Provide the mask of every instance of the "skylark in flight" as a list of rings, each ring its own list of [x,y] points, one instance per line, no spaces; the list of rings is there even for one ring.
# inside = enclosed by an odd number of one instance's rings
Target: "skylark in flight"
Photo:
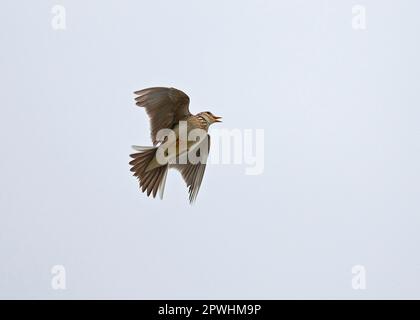
[[[174,168],[180,172],[189,189],[189,197],[190,203],[195,201],[204,175],[210,144],[210,137],[207,133],[210,125],[220,121],[221,117],[216,116],[208,111],[194,115],[189,112],[189,105],[190,99],[185,93],[175,88],[155,87],[136,91],[136,106],[144,107],[150,119],[151,138],[153,143],[153,147],[132,146],[138,153],[131,154],[132,162],[130,160],[131,170],[138,179],[141,191],[155,197],[158,191],[162,199],[168,168]]]

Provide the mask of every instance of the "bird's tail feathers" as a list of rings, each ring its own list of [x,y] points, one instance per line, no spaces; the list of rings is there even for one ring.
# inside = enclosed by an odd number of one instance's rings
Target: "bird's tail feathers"
[[[133,146],[134,151],[135,150],[139,152],[130,155],[130,157],[134,159],[128,163],[132,166],[130,170],[134,173],[133,175],[137,177],[139,181],[139,185],[142,192],[146,192],[148,197],[151,193],[155,198],[158,191],[161,199],[163,198],[163,196],[168,168],[168,165],[164,165],[151,170],[146,170],[149,164],[154,158],[156,153],[157,147],[153,147]]]

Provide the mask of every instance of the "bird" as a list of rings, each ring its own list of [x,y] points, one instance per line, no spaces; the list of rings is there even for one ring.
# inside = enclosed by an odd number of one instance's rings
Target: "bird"
[[[190,204],[195,203],[203,178],[210,145],[210,136],[208,132],[210,125],[220,122],[222,117],[216,116],[209,111],[200,112],[194,115],[189,110],[190,99],[188,95],[179,89],[168,87],[151,87],[134,92],[136,105],[145,109],[150,121],[151,140],[154,146],[131,146],[136,152],[129,155],[132,159],[129,163],[131,172],[138,179],[141,192],[146,193],[148,197],[152,195],[154,199],[159,191],[161,200],[163,197],[168,169],[175,169],[180,172],[188,188]],[[195,131],[204,132],[201,139],[188,139],[188,135]],[[168,130],[173,133],[171,140],[169,135],[163,136],[159,134]],[[182,128],[186,129],[187,135],[183,134]],[[193,161],[192,154],[199,160]],[[167,150],[172,150],[171,156]]]

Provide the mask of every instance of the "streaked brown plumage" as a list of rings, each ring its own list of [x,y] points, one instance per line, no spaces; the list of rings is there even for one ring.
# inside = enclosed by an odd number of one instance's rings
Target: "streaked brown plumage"
[[[144,147],[132,146],[138,152],[130,155],[134,160],[130,161],[131,170],[138,179],[141,191],[147,193],[147,196],[153,195],[154,198],[159,190],[162,199],[165,185],[167,172],[169,168],[177,169],[181,174],[189,189],[189,199],[191,203],[195,201],[202,181],[206,165],[206,155],[199,154],[200,159],[200,163],[192,163],[188,160],[183,164],[178,163],[174,164],[170,163],[162,164],[158,162],[156,153],[164,141],[159,140],[158,131],[164,129],[172,129],[177,134],[176,149],[176,155],[178,159],[191,152],[195,152],[196,148],[192,151],[192,146],[193,142],[186,141],[186,150],[182,151],[180,146],[182,137],[178,134],[179,124],[180,121],[186,121],[187,127],[187,132],[198,128],[207,131],[210,125],[217,122],[221,122],[218,117],[207,111],[194,115],[190,113],[189,108],[190,99],[185,93],[175,88],[154,87],[141,90],[134,92],[137,96],[135,99],[137,106],[145,108],[150,120],[151,139],[153,143],[153,147]],[[208,133],[206,139],[199,143],[199,147],[205,147],[204,142],[210,147],[210,137]]]

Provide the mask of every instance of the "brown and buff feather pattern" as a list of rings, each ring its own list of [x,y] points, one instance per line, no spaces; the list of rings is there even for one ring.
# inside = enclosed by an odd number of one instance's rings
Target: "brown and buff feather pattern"
[[[162,166],[149,171],[145,171],[148,165],[155,155],[157,148],[150,148],[137,153],[131,154],[130,157],[134,159],[128,163],[132,166],[130,171],[134,173],[133,175],[137,177],[139,181],[139,185],[142,192],[146,192],[148,197],[151,193],[155,199],[158,190],[164,188],[164,180],[166,177],[166,173],[168,169],[167,165]]]

